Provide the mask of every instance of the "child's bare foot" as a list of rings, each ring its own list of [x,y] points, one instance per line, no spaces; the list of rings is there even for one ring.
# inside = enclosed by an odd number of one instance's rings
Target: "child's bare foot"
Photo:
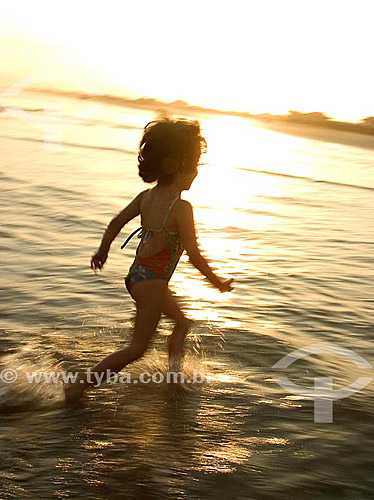
[[[77,383],[73,384],[74,383],[64,383],[63,387],[65,398],[65,402],[67,405],[75,403],[79,401],[83,395],[85,388],[83,384],[79,384],[79,380],[77,385]]]
[[[169,371],[177,373],[182,371],[182,357],[178,356],[173,356],[169,358]]]

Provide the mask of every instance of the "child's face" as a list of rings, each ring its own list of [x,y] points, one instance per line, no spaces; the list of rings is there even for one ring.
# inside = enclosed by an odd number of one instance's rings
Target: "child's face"
[[[182,174],[181,175],[181,184],[180,184],[183,190],[189,190],[192,184],[192,183],[196,177],[198,172],[197,165],[194,168],[189,171]]]

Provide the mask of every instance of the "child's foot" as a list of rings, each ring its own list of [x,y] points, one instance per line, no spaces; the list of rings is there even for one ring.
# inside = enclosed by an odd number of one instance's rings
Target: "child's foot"
[[[83,384],[80,385],[76,384],[68,383],[64,383],[63,388],[65,397],[65,401],[66,405],[73,404],[79,401],[83,395],[85,388]]]
[[[174,356],[170,358],[169,359],[169,371],[172,372],[181,372],[182,370],[182,358],[180,357]]]

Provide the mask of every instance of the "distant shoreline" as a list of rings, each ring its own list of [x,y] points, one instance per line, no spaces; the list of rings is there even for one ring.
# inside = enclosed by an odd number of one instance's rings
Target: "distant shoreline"
[[[282,121],[264,122],[256,119],[256,125],[269,130],[293,136],[315,140],[346,145],[346,146],[370,149],[374,150],[374,134],[364,134],[359,131],[353,131],[337,129],[304,123],[280,122]]]
[[[48,89],[30,89],[28,91],[74,97],[78,99],[91,100],[102,102],[113,105],[157,110],[161,113],[167,111],[191,115],[202,114],[226,116],[234,116],[255,121],[258,126],[288,135],[292,135],[330,142],[340,143],[352,146],[374,149],[374,117],[368,117],[360,123],[343,122],[332,120],[320,112],[308,113],[302,113],[292,110],[289,115],[256,114],[230,110],[226,111],[192,105],[184,101],[179,100],[168,103],[154,98],[142,98],[136,99],[112,95],[100,94],[83,94],[79,92]]]

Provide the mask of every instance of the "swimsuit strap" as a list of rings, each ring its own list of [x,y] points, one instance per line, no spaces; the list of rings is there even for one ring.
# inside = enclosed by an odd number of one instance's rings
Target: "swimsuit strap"
[[[164,232],[165,230],[166,225],[172,209],[174,205],[179,198],[179,196],[177,196],[171,203],[166,214],[163,222],[163,226],[160,228],[155,229],[153,228],[143,228],[147,231],[149,231],[157,233]]]
[[[130,234],[121,246],[120,248],[123,249],[131,239],[134,235],[142,229],[142,227],[139,227]]]
[[[169,217],[172,209],[174,205],[179,198],[179,196],[177,196],[172,202],[169,207],[168,210],[164,219],[164,222],[161,230],[164,231],[165,228]]]

